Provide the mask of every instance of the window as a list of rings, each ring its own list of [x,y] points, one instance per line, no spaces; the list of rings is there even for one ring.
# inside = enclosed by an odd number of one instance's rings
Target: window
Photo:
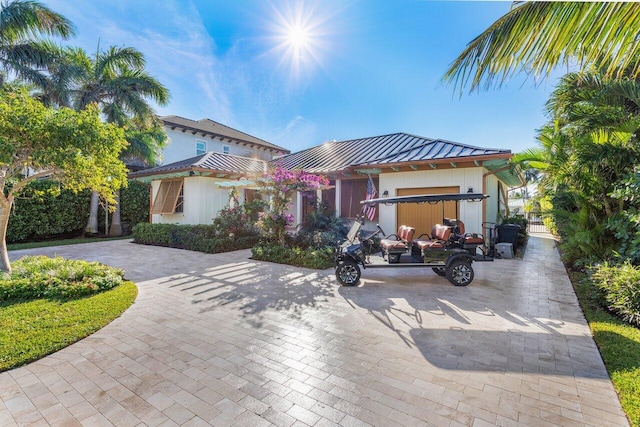
[[[230,154],[230,147],[226,145],[224,146],[223,147],[223,153],[226,154]]]
[[[196,140],[196,155],[200,155],[205,153],[206,151],[206,141]]]
[[[152,214],[165,214],[182,213],[184,205],[183,186],[183,182],[182,178],[177,180],[162,180],[160,186],[155,198],[152,209]]]

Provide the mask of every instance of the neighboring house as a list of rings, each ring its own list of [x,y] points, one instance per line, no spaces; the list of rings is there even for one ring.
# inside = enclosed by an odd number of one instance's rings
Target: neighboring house
[[[468,232],[482,232],[482,222],[497,222],[499,215],[506,212],[508,186],[522,186],[522,178],[508,163],[512,155],[510,150],[482,148],[439,139],[433,139],[402,133],[351,140],[328,142],[287,156],[274,162],[291,169],[302,169],[312,173],[327,175],[333,188],[318,193],[319,197],[333,208],[342,218],[354,218],[362,209],[360,202],[366,197],[368,177],[371,176],[377,190],[377,197],[422,194],[477,192],[488,194],[489,198],[482,202],[461,202],[458,206],[453,202],[430,206],[420,206],[412,204],[380,205],[375,218],[387,233],[394,233],[401,224],[415,227],[417,234],[430,232],[432,225],[441,222],[443,217],[454,217],[463,220]],[[304,199],[298,195],[295,206],[296,223],[301,222],[305,214]]]
[[[162,164],[168,164],[180,161],[210,152],[214,152],[268,161],[275,157],[290,153],[290,151],[276,145],[224,125],[209,119],[203,119],[196,121],[172,115],[161,117],[168,137],[170,141],[162,152]]]
[[[160,166],[131,173],[130,177],[151,184],[151,223],[210,224],[220,210],[229,203],[229,189],[218,187],[219,183],[257,174],[262,174],[266,171],[268,162],[275,157],[290,153],[286,149],[208,119],[196,121],[176,116],[162,116],[169,142],[163,153],[163,162]],[[242,190],[239,195],[240,202],[257,197],[254,190]]]

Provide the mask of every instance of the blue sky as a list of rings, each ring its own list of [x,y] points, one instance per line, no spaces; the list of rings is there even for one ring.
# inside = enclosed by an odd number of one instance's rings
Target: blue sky
[[[469,42],[509,9],[511,2],[442,2],[387,0],[324,0],[320,1],[212,0],[43,0],[45,4],[75,22],[77,36],[67,42],[93,52],[99,46],[132,46],[146,54],[148,71],[171,90],[171,104],[156,110],[162,115],[173,114],[193,119],[209,118],[295,151],[331,140],[341,140],[403,132],[485,147],[506,148],[516,152],[535,145],[535,130],[545,124],[544,106],[555,80],[537,82],[532,79],[515,78],[500,89],[459,97],[452,87],[440,83],[448,66]]]

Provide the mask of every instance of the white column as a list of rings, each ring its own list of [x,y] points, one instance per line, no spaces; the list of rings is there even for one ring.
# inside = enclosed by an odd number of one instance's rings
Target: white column
[[[335,208],[336,214],[339,218],[341,215],[341,180],[336,180],[335,183]]]
[[[302,223],[303,201],[303,199],[300,192],[296,192],[296,214],[295,222],[293,225],[295,226]]]

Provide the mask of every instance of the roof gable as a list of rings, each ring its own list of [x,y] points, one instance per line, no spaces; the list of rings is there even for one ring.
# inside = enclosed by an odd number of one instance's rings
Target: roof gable
[[[160,117],[164,124],[172,129],[179,128],[212,137],[218,137],[222,139],[227,139],[232,142],[259,146],[269,150],[281,153],[289,153],[290,151],[284,148],[240,131],[207,118],[196,121],[178,116],[172,115]]]

